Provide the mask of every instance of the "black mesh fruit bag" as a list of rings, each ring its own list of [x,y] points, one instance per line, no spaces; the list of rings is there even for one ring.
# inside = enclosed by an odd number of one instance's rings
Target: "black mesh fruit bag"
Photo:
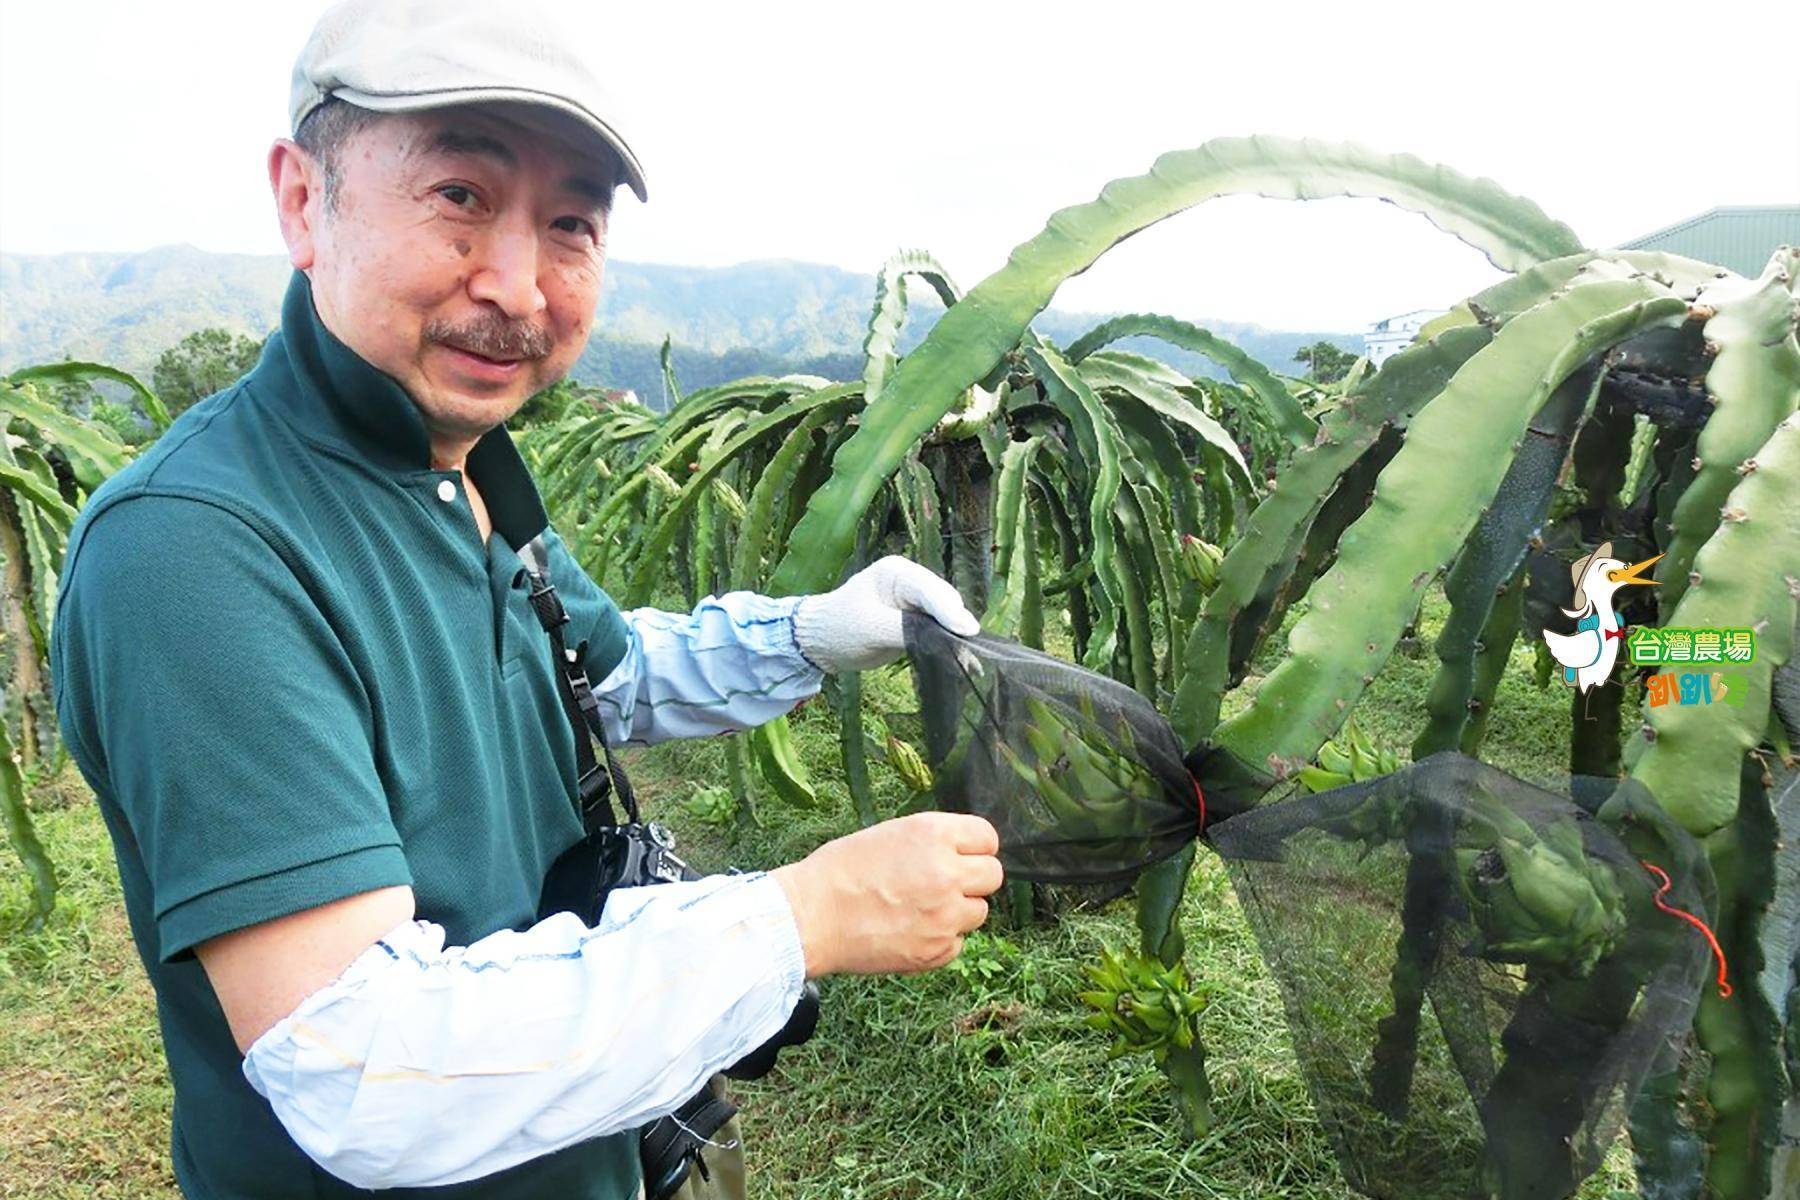
[[[1708,942],[1682,914],[1702,913],[1710,877],[1693,841],[1633,784],[1552,792],[1459,754],[1445,752],[1381,778],[1267,805],[1209,830],[1283,997],[1291,1035],[1319,1115],[1350,1183],[1379,1197],[1563,1197],[1599,1166],[1648,1070],[1673,1036],[1689,1027],[1709,961]],[[1597,817],[1573,796],[1605,796]]]
[[[906,625],[937,801],[943,808],[986,816],[999,829],[1002,860],[1012,878],[1069,885],[1128,879],[1200,835],[1223,860],[1283,999],[1296,1056],[1348,1182],[1367,1195],[1405,1200],[1481,1196],[1520,1200],[1567,1196],[1600,1163],[1648,1069],[1689,1024],[1710,959],[1703,921],[1712,880],[1696,844],[1636,785],[1584,778],[1546,789],[1459,754],[1443,753],[1379,778],[1312,795],[1291,796],[1219,747],[1184,748],[1147,699],[1118,682],[998,638],[957,638],[923,617]]]
[[[1201,794],[1168,723],[1143,696],[1126,685],[1015,643],[988,636],[958,637],[928,618],[909,613],[904,626],[921,707],[925,748],[940,808],[983,815],[999,830],[1003,865],[1012,878],[1054,884],[1107,883],[1131,877],[1195,839],[1201,827]]]

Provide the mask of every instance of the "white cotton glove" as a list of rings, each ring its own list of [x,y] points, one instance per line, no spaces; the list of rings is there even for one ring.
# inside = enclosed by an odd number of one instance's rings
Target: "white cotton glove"
[[[807,596],[798,604],[794,616],[795,639],[803,656],[828,673],[869,669],[889,663],[905,652],[902,613],[910,609],[929,615],[956,635],[969,636],[979,633],[979,621],[968,611],[953,585],[928,569],[900,556],[888,556],[865,568],[832,592]]]

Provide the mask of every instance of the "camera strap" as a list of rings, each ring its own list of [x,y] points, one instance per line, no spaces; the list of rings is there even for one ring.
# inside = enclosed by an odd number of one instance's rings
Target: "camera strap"
[[[699,877],[670,853],[666,835],[655,826],[643,827],[629,780],[613,756],[599,715],[599,703],[576,650],[568,649],[563,632],[570,619],[548,577],[548,551],[540,533],[517,550],[531,584],[528,600],[550,640],[559,695],[574,732],[579,785],[577,806],[587,837],[564,851],[550,868],[539,904],[539,919],[551,912],[573,911],[590,925],[598,921],[610,889],[625,875],[632,886]],[[711,1187],[698,1189],[699,1193],[741,1197],[743,1153],[736,1136],[714,1141],[738,1109],[724,1094],[722,1077],[715,1075],[705,1088],[679,1108],[641,1128],[638,1144],[644,1191],[649,1200],[670,1200],[682,1192],[692,1170],[711,1182],[707,1152],[724,1171]],[[805,1042],[813,1033],[818,1017],[818,991],[809,981],[786,1028],[725,1072],[735,1078],[755,1080],[771,1069],[780,1047]],[[677,869],[671,876],[620,860],[615,848],[640,848],[652,843],[658,860]],[[631,824],[619,828],[608,795],[616,792]],[[593,752],[592,742],[598,742],[606,769]]]
[[[577,810],[586,831],[618,823],[608,794],[616,794],[630,822],[636,824],[641,817],[628,777],[613,756],[599,713],[599,703],[577,651],[567,647],[562,631],[570,619],[548,576],[548,551],[540,533],[517,551],[530,581],[529,603],[550,639],[559,695],[573,731],[578,780]],[[592,746],[596,741],[602,753],[597,757]]]

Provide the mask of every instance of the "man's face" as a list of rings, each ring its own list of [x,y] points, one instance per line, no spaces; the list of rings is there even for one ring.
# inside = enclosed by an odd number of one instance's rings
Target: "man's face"
[[[586,344],[601,284],[612,179],[593,157],[578,154],[574,137],[537,117],[530,126],[509,117],[509,105],[484,105],[381,117],[349,138],[340,150],[335,204],[317,209],[309,273],[316,305],[327,327],[366,360],[398,381],[418,405],[435,442],[471,440],[508,419],[531,395],[567,374]]]

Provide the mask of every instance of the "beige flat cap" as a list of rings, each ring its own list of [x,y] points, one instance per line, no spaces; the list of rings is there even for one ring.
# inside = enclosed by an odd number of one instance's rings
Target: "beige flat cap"
[[[564,112],[592,131],[623,163],[624,179],[641,201],[648,199],[642,168],[617,126],[619,108],[593,72],[570,48],[573,17],[558,17],[528,0],[345,0],[323,14],[295,64],[290,96],[290,114],[295,132],[306,115],[333,95],[359,107],[386,113],[499,101],[539,105]]]

